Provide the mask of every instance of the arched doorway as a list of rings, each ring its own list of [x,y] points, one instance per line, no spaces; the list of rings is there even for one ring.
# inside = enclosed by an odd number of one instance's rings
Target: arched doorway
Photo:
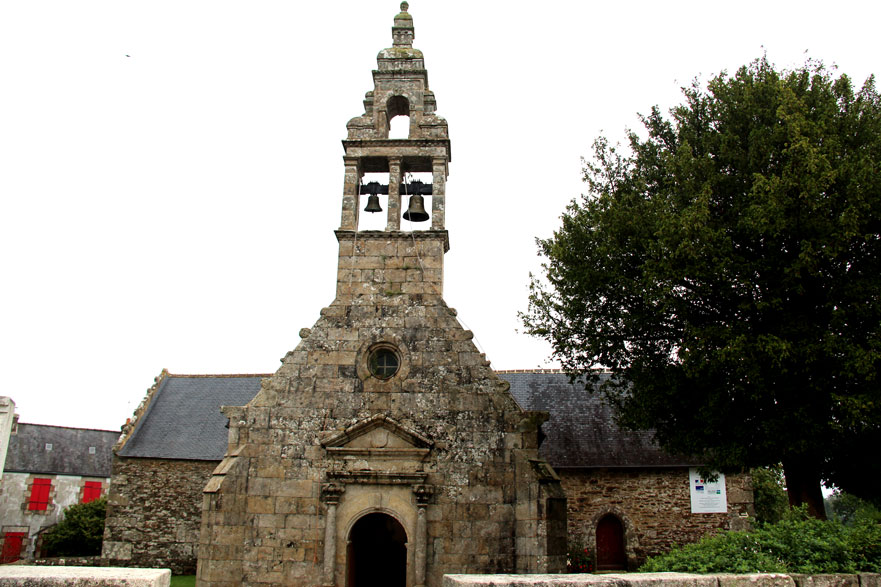
[[[371,513],[360,518],[353,526],[349,534],[347,550],[347,587],[406,587],[406,533],[402,525],[392,516],[382,513]]]
[[[627,566],[627,560],[624,535],[624,527],[620,519],[612,514],[607,514],[600,519],[596,528],[596,556],[597,562],[596,567],[597,571],[626,570]]]

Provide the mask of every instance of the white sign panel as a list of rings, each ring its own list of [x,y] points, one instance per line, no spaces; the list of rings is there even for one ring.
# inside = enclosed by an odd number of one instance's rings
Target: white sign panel
[[[724,474],[718,473],[718,478],[714,481],[709,481],[701,477],[696,468],[690,468],[689,473],[689,478],[691,505],[691,513],[727,513],[727,500]]]

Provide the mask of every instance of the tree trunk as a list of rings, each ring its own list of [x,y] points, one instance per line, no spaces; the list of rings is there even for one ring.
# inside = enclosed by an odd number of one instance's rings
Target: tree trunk
[[[819,519],[825,520],[826,516],[821,487],[821,477],[817,469],[799,460],[784,460],[783,466],[787,492],[790,507],[800,506],[806,503],[808,514]]]

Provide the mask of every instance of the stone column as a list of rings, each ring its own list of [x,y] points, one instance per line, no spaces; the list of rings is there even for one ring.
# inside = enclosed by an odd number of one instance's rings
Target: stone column
[[[389,165],[388,216],[386,231],[400,231],[401,209],[401,203],[400,186],[402,173],[400,157],[390,157],[388,161]]]
[[[345,487],[332,483],[327,483],[322,486],[322,498],[326,505],[326,515],[324,544],[323,585],[327,587],[335,587],[336,548],[336,509]]]
[[[417,507],[417,517],[415,535],[414,539],[415,543],[414,562],[414,579],[415,587],[424,587],[426,580],[427,538],[427,527],[426,508],[433,492],[432,487],[427,485],[415,485],[413,490],[416,497]]]
[[[353,157],[344,157],[345,172],[342,205],[342,213],[340,230],[357,231],[359,212],[359,206],[360,200],[359,196],[360,172],[360,162],[359,158]]]
[[[432,222],[431,226],[432,230],[444,230],[445,226],[445,185],[447,165],[446,159],[442,158],[434,158],[432,162]]]

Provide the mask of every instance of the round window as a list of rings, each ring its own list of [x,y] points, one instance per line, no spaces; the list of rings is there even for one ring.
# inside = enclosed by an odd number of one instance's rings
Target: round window
[[[395,351],[386,347],[381,347],[371,351],[368,361],[368,367],[371,374],[375,377],[381,379],[390,379],[398,372],[400,365],[399,357]]]

